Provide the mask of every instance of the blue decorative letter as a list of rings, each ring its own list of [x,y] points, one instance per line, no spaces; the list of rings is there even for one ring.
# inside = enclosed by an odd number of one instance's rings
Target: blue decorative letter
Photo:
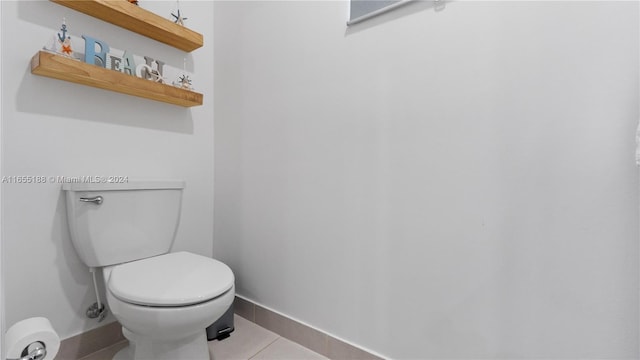
[[[85,61],[86,63],[100,66],[105,68],[106,64],[106,55],[110,49],[108,44],[104,42],[82,34],[82,37],[85,41]],[[100,46],[100,51],[96,54],[96,45]],[[96,64],[96,59],[100,63]]]

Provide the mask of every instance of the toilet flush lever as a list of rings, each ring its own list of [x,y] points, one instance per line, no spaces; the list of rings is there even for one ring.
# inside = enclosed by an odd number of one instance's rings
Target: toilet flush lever
[[[81,202],[90,202],[100,205],[103,203],[103,197],[101,196],[95,196],[97,197],[92,197],[88,198],[82,197],[79,199]]]

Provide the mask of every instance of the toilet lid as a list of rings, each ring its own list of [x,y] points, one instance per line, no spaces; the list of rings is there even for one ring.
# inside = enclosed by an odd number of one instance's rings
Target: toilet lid
[[[109,289],[114,296],[123,301],[135,304],[151,306],[182,306],[195,304],[210,300],[226,292],[233,286],[234,276],[230,268],[222,262],[203,256],[186,252],[176,252],[131,262],[115,266],[111,273],[108,283]]]

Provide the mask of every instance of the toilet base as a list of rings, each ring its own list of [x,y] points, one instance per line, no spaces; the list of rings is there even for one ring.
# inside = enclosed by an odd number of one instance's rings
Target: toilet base
[[[178,359],[203,360],[210,360],[209,351],[205,331],[180,340],[162,341],[151,339],[135,334],[123,327],[122,330],[124,335],[129,341],[129,345],[118,352],[113,358],[113,360],[174,360]]]

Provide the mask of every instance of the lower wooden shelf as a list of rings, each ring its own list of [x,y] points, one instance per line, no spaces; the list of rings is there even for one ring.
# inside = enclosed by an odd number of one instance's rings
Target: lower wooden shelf
[[[203,101],[203,95],[193,91],[155,82],[112,70],[89,64],[76,60],[44,51],[40,51],[31,58],[31,72],[34,74],[58,79],[140,97],[186,107],[202,105]]]

